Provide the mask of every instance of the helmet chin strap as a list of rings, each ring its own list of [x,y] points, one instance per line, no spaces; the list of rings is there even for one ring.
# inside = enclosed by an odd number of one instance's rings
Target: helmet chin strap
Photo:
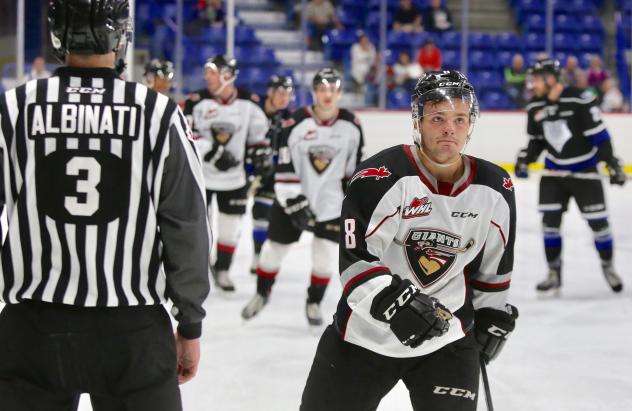
[[[220,86],[216,91],[212,91],[215,96],[220,96],[223,91],[226,87],[234,82],[236,78],[233,76],[228,80],[224,80],[224,74],[220,74]]]

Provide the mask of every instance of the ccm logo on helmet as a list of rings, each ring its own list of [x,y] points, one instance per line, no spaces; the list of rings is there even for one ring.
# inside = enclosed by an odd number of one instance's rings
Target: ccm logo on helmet
[[[444,83],[439,83],[439,87],[453,86],[457,86],[460,85],[460,82],[442,82]]]
[[[461,397],[472,400],[475,400],[476,396],[476,393],[470,391],[465,389],[455,388],[449,387],[435,386],[433,393],[441,395],[449,395],[457,397]]]

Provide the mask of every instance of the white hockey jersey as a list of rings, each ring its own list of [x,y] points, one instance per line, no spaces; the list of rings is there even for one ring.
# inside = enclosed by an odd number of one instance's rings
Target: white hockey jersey
[[[361,164],[351,180],[343,206],[341,218],[343,231],[340,242],[340,268],[343,291],[334,323],[344,340],[389,357],[412,357],[428,354],[466,335],[472,329],[474,310],[483,307],[504,308],[512,272],[515,229],[515,205],[512,181],[507,173],[499,167],[481,159],[465,157],[465,174],[454,184],[437,182],[422,164],[415,146],[398,146],[383,151]],[[374,297],[390,283],[393,273],[409,280],[423,292],[436,298],[454,314],[449,330],[445,335],[426,341],[417,348],[405,347],[392,332],[388,323],[377,320],[370,312]]]
[[[245,167],[245,157],[247,147],[259,145],[269,145],[266,135],[268,127],[268,121],[266,115],[258,105],[248,98],[244,98],[237,92],[226,101],[214,97],[206,90],[202,90],[190,96],[185,103],[185,113],[194,133],[196,147],[202,158],[218,146],[223,146],[222,149],[230,152],[236,161],[234,166],[224,171],[217,169],[212,161],[203,161],[203,167],[206,189],[217,191],[225,191],[234,190],[244,186],[248,182]]]
[[[302,194],[308,199],[310,207],[318,222],[328,221],[339,217],[343,198],[345,181],[352,176],[354,170],[361,159],[364,144],[362,130],[358,120],[352,113],[344,109],[340,109],[337,118],[327,123],[319,121],[313,114],[311,108],[306,107],[295,112],[290,120],[285,121],[278,148],[278,163],[275,170],[275,192],[277,199],[282,206],[286,206],[287,200]]]

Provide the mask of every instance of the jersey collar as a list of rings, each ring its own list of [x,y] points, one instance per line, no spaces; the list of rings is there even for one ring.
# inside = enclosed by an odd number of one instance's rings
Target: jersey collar
[[[452,183],[440,182],[428,171],[421,161],[418,151],[413,148],[415,146],[405,145],[404,150],[410,162],[413,166],[422,182],[432,193],[442,195],[455,197],[466,189],[472,182],[476,173],[476,163],[474,159],[464,155],[464,170],[463,174],[456,182]]]
[[[306,106],[305,109],[306,113],[313,119],[317,126],[324,127],[332,127],[335,123],[340,117],[341,113],[340,109],[338,110],[338,114],[332,120],[328,121],[321,121],[315,114],[311,106]]]

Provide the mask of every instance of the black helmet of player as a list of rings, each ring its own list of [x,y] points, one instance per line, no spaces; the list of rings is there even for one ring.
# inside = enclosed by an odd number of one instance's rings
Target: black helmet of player
[[[124,59],[128,43],[132,38],[133,31],[129,16],[129,0],[51,0],[48,17],[51,40],[57,58],[64,62],[66,54],[90,55],[116,53],[117,66],[121,66],[120,60]]]
[[[271,76],[267,83],[268,90],[273,89],[279,89],[279,88],[287,90],[292,91],[294,86],[292,77],[283,75],[275,75],[277,74]]]
[[[167,93],[171,87],[171,82],[174,76],[174,67],[172,62],[167,60],[152,59],[145,67],[145,75],[144,73],[145,84],[156,91],[163,93]]]
[[[411,105],[414,130],[414,141],[424,155],[424,136],[422,130],[422,122],[425,117],[433,119],[435,115],[451,112],[455,114],[462,112],[466,115],[466,128],[465,146],[469,140],[475,123],[480,113],[478,101],[476,97],[474,88],[463,73],[452,70],[428,72],[419,79],[414,89],[411,100]],[[435,164],[439,166],[448,166],[451,164]],[[460,153],[466,148],[464,146]]]
[[[287,108],[294,95],[293,96],[294,85],[292,77],[281,75],[272,75],[267,83],[267,97],[265,105],[265,110],[270,113]]]
[[[554,85],[555,86],[559,82],[561,75],[560,61],[548,57],[544,57],[537,60],[527,71],[527,87],[533,91],[535,95],[540,96],[546,95]]]
[[[213,94],[218,95],[229,85],[235,81],[239,71],[237,67],[237,60],[223,55],[217,55],[207,60],[204,66],[205,70],[205,77],[207,81],[209,89]],[[220,75],[217,78],[206,75],[209,71]]]
[[[335,69],[331,68],[323,68],[317,72],[313,79],[312,87],[314,91],[319,85],[324,84],[328,86],[334,85],[336,90],[340,90],[342,86],[342,79],[339,73]]]

